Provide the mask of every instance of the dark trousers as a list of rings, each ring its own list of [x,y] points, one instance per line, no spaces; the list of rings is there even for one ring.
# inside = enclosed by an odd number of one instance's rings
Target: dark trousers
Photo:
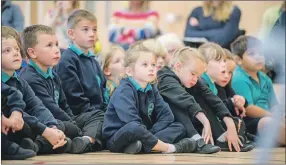
[[[82,130],[82,135],[84,136],[88,136],[94,138],[97,143],[103,147],[102,136],[102,129],[104,116],[104,112],[102,111],[94,111],[90,112],[86,112],[78,115],[72,118],[76,123],[78,127]]]
[[[210,123],[212,131],[212,135],[214,140],[218,139],[225,131],[226,133],[226,126],[224,122],[218,119],[218,118],[214,112],[211,109],[208,103],[200,96],[195,96],[195,100],[198,102],[201,107],[205,112],[206,116],[208,119]],[[239,135],[244,135],[245,129],[245,124],[243,120],[242,121],[241,126],[239,131],[238,134]],[[202,132],[203,126],[197,122],[194,123],[196,130],[197,128],[198,132]],[[233,120],[236,127],[237,129],[240,119],[237,117],[233,117]]]
[[[134,122],[130,122],[118,130],[107,142],[107,148],[112,152],[117,152],[121,153],[123,152],[125,147],[134,142],[138,140],[142,142],[143,149],[141,150],[145,153],[147,153],[151,152],[152,148],[157,144],[158,140],[158,139],[166,143],[174,143],[180,140],[186,136],[186,132],[184,127],[182,124],[178,123],[172,123],[171,125],[164,129],[160,131],[153,134],[149,131],[147,130],[145,126]]]
[[[193,136],[197,134],[198,134],[198,133],[195,127],[194,126],[193,122],[187,111],[172,111],[175,118],[175,121],[181,123],[184,127],[186,129],[187,137],[191,138]]]
[[[76,137],[82,136],[82,132],[80,128],[77,126],[75,122],[67,121],[62,121],[58,120],[58,129],[63,131],[63,132],[66,136],[67,137],[71,139],[74,139]]]

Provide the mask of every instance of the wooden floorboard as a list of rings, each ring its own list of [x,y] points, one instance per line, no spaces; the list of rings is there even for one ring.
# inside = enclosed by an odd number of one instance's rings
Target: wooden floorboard
[[[132,155],[111,153],[106,151],[94,153],[90,153],[78,155],[68,154],[51,155],[39,156],[26,160],[22,161],[2,161],[2,164],[116,164],[120,163],[125,164],[133,164],[137,163],[152,164],[219,164],[251,164],[255,163],[255,157],[262,149],[256,149],[252,151],[245,153],[239,153],[221,152],[214,154],[207,155],[203,154],[150,154]],[[276,148],[270,151],[272,155],[271,164],[285,164],[285,148]]]

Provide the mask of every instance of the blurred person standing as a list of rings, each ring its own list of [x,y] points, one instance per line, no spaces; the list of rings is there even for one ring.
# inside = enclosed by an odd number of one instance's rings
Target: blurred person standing
[[[18,5],[14,4],[9,0],[2,0],[1,3],[1,7],[2,21],[1,19],[2,26],[7,26],[11,27],[15,29],[19,32],[22,32],[24,27],[24,17],[20,8]]]
[[[54,29],[58,38],[60,48],[65,49],[69,47],[70,41],[68,38],[67,29],[67,25],[66,25],[68,17],[73,11],[79,8],[79,5],[80,7],[79,1],[71,0],[73,1],[54,1],[55,3],[55,8],[48,11],[46,14],[43,24],[49,26]]]

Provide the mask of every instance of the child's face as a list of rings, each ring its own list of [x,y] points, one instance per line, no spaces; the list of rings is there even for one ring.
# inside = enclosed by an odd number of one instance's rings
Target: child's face
[[[124,58],[125,54],[121,51],[116,51],[116,52],[111,58],[108,68],[107,67],[104,71],[104,73],[107,77],[111,76],[115,78],[118,78],[123,77],[124,73],[125,73],[124,66]]]
[[[181,82],[186,88],[190,88],[194,86],[197,83],[198,79],[202,74],[205,70],[206,68],[206,64],[201,61],[202,60],[196,59],[195,58],[184,64],[180,63],[175,65],[176,74],[179,78]]]
[[[32,59],[36,59],[40,64],[47,67],[51,67],[57,65],[60,59],[60,50],[58,44],[58,40],[56,36],[57,35],[43,34],[38,34],[37,38],[38,44],[35,45],[31,54],[30,52],[29,54]]]
[[[159,70],[165,66],[165,58],[161,57],[158,57],[157,60],[157,70]]]
[[[155,80],[156,74],[156,58],[154,54],[149,52],[140,52],[140,53],[139,57],[134,65],[134,67],[132,73],[131,73],[134,79],[140,84],[146,84]]]
[[[236,63],[232,60],[227,60],[226,63],[226,71],[223,71],[223,75],[224,75],[223,79],[216,82],[216,84],[222,87],[224,87],[228,84],[229,84],[230,81],[232,77],[233,72],[236,66]]]
[[[87,52],[89,49],[94,47],[95,42],[97,39],[97,23],[95,22],[84,19],[83,19],[76,25],[74,29],[69,29],[68,32],[70,37],[74,43],[82,49],[82,50]]]
[[[246,51],[243,55],[242,62],[242,66],[246,69],[250,71],[256,72],[262,70],[264,67],[265,61],[264,56],[261,55],[257,50],[253,49],[250,49]]]
[[[226,70],[226,61],[227,60],[223,59],[219,61],[214,60],[210,60],[207,65],[207,73],[211,78],[212,80],[216,82],[218,81],[222,81],[224,78],[223,72],[227,71]]]
[[[10,39],[2,39],[2,67],[3,71],[9,72],[13,72],[21,67],[22,59],[20,52],[20,49],[18,45],[16,40],[12,38],[8,38]]]

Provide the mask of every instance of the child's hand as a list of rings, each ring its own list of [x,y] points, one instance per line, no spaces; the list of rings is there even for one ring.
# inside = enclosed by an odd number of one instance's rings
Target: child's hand
[[[239,95],[235,95],[234,97],[233,95],[233,101],[235,108],[235,112],[236,110],[237,115],[239,115],[239,111],[241,111],[241,113],[240,117],[245,117],[246,115],[246,111],[244,107],[245,103],[245,101],[244,97],[243,97]]]
[[[22,117],[22,113],[18,112],[19,111],[14,111],[9,118],[9,119],[11,122],[11,128],[14,133],[16,132],[14,131],[18,131],[22,129],[24,124],[24,121]]]
[[[210,141],[212,145],[214,145],[214,141],[212,135],[211,127],[209,122],[205,123],[204,122],[204,127],[202,133],[203,138],[206,144],[210,143],[208,142]]]
[[[5,134],[6,135],[7,135],[11,126],[11,121],[3,115],[2,115],[1,119],[2,121],[1,132]]]
[[[190,25],[195,26],[199,26],[199,22],[195,17],[191,17],[189,21]]]
[[[66,143],[65,138],[66,138],[63,132],[60,130],[53,128],[49,128],[47,127],[43,133],[42,136],[43,136],[53,145],[53,149],[55,149],[62,146]]]

